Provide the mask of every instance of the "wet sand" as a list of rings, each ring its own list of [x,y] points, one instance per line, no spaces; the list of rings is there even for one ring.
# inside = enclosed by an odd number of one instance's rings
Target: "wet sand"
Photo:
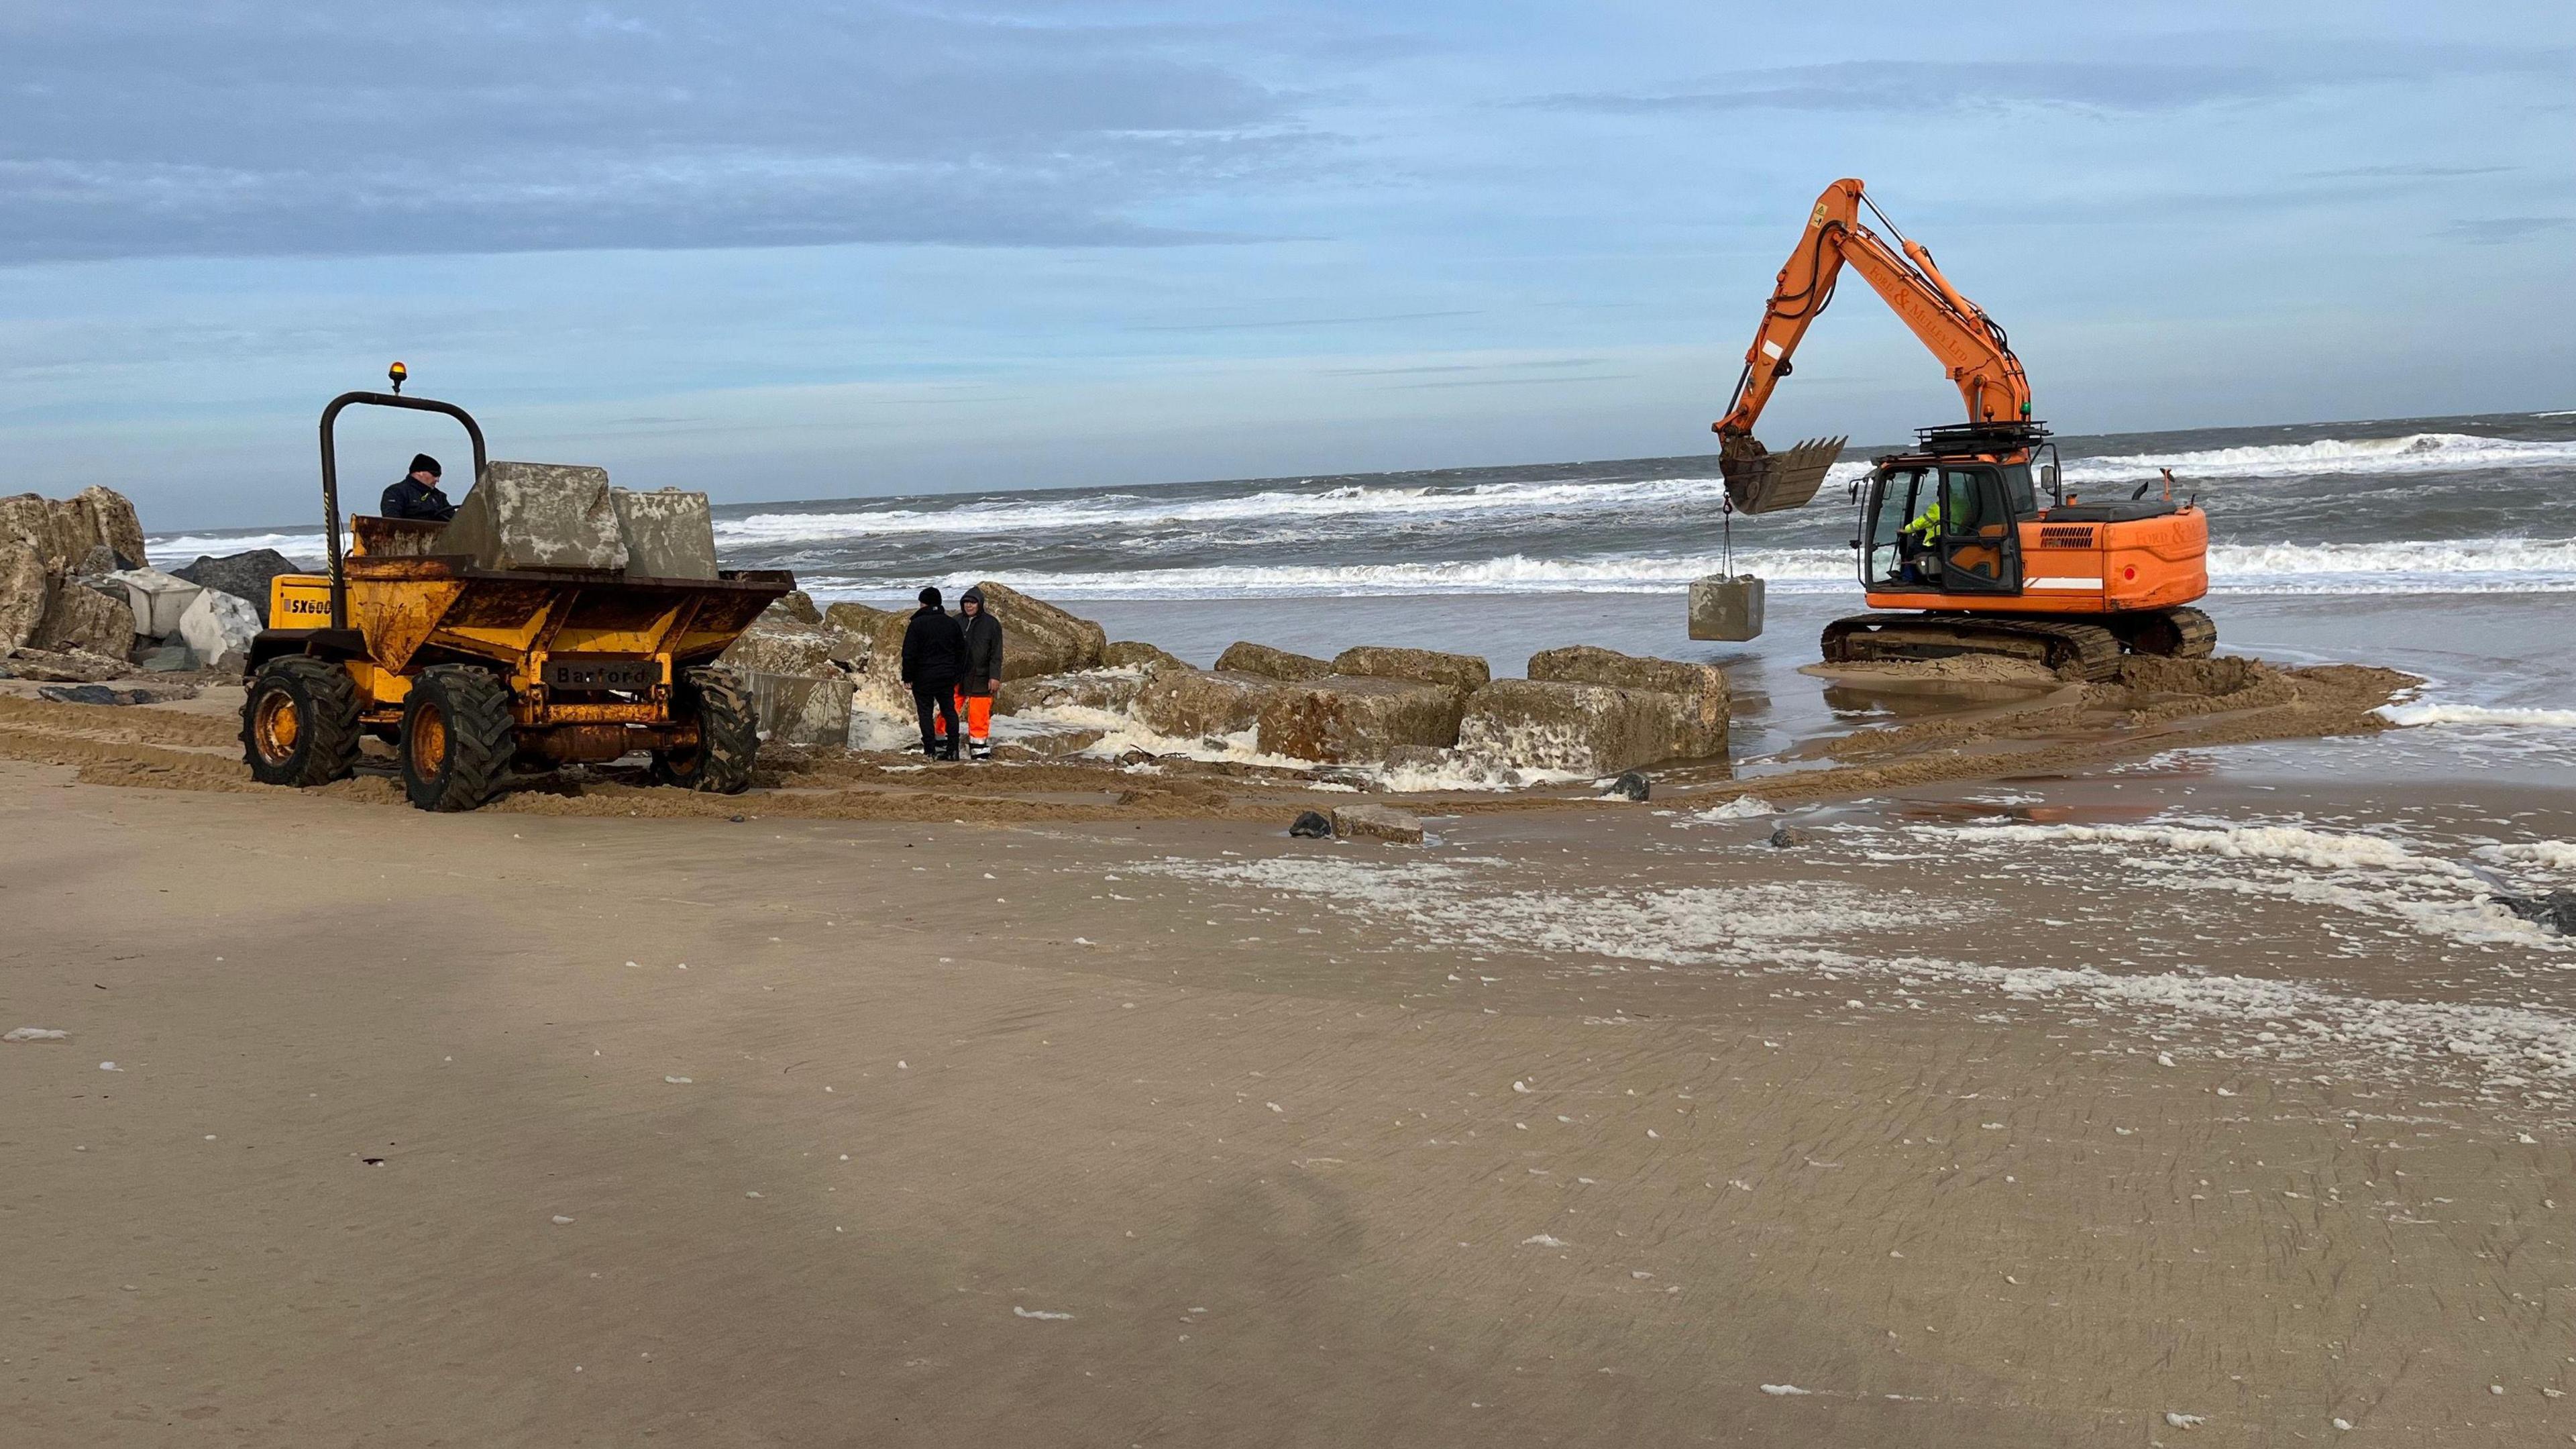
[[[123,710],[63,720],[0,712],[0,1022],[70,1031],[69,1042],[0,1043],[0,1217],[11,1252],[0,1324],[0,1417],[15,1444],[536,1444],[2543,1444],[2572,1435],[2576,1033],[2567,944],[2494,909],[2466,864],[2531,879],[2576,832],[2570,791],[2314,782],[2295,797],[2233,780],[2150,717],[2106,745],[2041,716],[1976,779],[1849,778],[1786,815],[1808,842],[1774,850],[1762,778],[1675,783],[1651,804],[1427,802],[1436,842],[1420,849],[1287,840],[1277,813],[1301,787],[1198,781],[1227,803],[1127,801],[1075,768],[1034,765],[1019,806],[936,819],[964,787],[895,785],[915,818],[792,818],[830,773],[693,818],[625,818],[616,785],[444,818],[381,802],[382,778],[300,795],[199,782],[228,733]]]

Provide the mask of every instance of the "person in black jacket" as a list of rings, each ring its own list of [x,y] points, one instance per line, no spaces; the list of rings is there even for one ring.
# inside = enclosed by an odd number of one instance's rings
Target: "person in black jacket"
[[[990,611],[979,587],[969,587],[961,597],[961,623],[966,649],[966,662],[960,692],[963,698],[969,753],[977,760],[991,759],[990,724],[994,698],[1002,672],[1003,630]]]
[[[424,453],[413,458],[409,474],[386,488],[381,501],[381,515],[388,518],[445,522],[453,519],[457,509],[440,489],[441,468],[437,460]]]
[[[966,638],[957,621],[942,609],[940,590],[932,586],[923,588],[918,596],[921,605],[907,626],[902,646],[900,679],[912,688],[925,757],[957,759],[956,742],[960,734],[956,700],[957,690],[966,673]],[[934,710],[945,727],[945,742],[934,731]]]

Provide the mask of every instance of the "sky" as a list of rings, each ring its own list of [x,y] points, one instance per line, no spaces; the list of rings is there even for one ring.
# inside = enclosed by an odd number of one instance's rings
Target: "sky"
[[[1850,175],[2013,335],[2045,420],[2074,433],[2576,407],[2576,8],[2554,4],[2025,5],[1994,26],[1922,4],[1582,3],[868,3],[445,3],[350,7],[263,0],[11,0],[0,8],[0,491],[119,487],[154,529],[292,523],[316,512],[315,416],[402,358],[418,392],[472,408],[500,457],[602,464],[625,486],[702,488],[724,501],[1168,481],[1706,453],[1770,285],[1819,190]],[[1759,432],[1776,447],[1819,432],[1886,441],[1961,410],[1932,361],[1856,281],[1814,329]],[[463,438],[435,419],[357,412],[342,430],[343,474],[390,481],[416,446],[462,460]]]

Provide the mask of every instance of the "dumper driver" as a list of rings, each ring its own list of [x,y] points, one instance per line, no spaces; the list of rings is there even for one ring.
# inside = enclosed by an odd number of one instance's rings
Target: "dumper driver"
[[[457,508],[440,489],[441,467],[437,460],[425,454],[418,454],[412,459],[408,475],[386,488],[381,501],[381,515],[387,518],[443,522],[453,519]]]

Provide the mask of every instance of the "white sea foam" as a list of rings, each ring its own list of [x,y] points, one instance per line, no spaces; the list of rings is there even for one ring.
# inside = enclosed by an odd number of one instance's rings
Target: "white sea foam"
[[[2397,724],[2411,726],[2493,726],[2553,730],[2576,729],[2576,709],[2507,708],[2435,703],[2407,703],[2382,706],[2377,713]]]
[[[2457,433],[2416,433],[2384,438],[2329,439],[2293,444],[2258,445],[2158,454],[2115,455],[2067,460],[2064,471],[2069,484],[2154,478],[2160,468],[2173,468],[2179,480],[2252,479],[2322,475],[2391,474],[2576,465],[2576,441],[2504,439]]]

